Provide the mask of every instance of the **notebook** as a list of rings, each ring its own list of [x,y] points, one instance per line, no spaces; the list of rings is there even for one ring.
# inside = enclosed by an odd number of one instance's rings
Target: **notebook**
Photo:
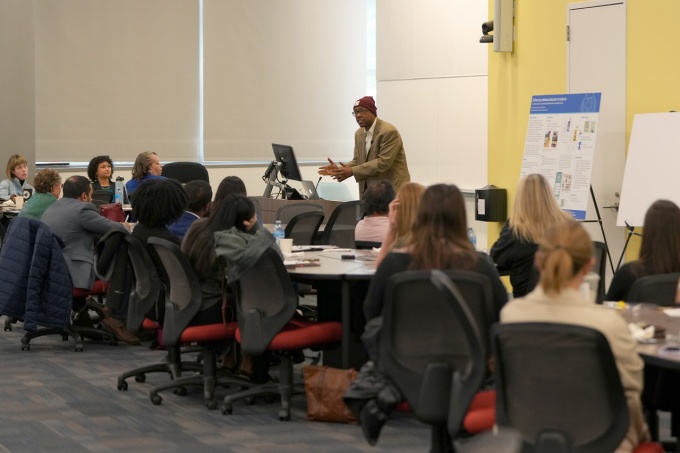
[[[304,196],[308,199],[320,199],[316,190],[316,188],[315,184],[311,181],[307,181],[303,180],[304,181],[301,181],[303,187],[302,191]]]

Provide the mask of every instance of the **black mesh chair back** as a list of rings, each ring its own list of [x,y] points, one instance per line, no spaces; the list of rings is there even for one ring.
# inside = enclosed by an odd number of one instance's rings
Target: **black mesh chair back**
[[[296,245],[310,245],[314,244],[320,226],[323,221],[324,216],[322,211],[309,211],[298,214],[291,219],[286,226],[285,231],[285,237],[293,239],[293,243]]]
[[[202,298],[200,284],[188,260],[177,245],[169,241],[155,237],[148,238],[148,244],[152,246],[164,270],[163,281],[165,288],[165,312],[163,324],[163,342],[167,348],[177,345],[182,333],[200,309]]]
[[[98,210],[101,205],[105,204],[109,204],[113,202],[114,193],[110,191],[106,190],[95,190],[92,194],[92,202]]]
[[[259,219],[262,219],[261,211],[260,206],[259,200],[255,197],[248,197],[253,203],[255,210],[256,213]]]
[[[195,180],[201,180],[209,182],[209,174],[205,166],[196,162],[171,162],[163,165],[162,170],[162,176],[174,179],[183,184]]]
[[[592,241],[595,263],[592,270],[600,276],[596,299],[596,303],[601,304],[604,300],[606,292],[605,287],[607,260],[607,246],[604,242],[596,241]]]
[[[617,367],[606,336],[596,330],[581,326],[551,323],[511,323],[494,326],[492,336],[495,362],[497,391],[496,420],[499,426],[514,428],[521,433],[526,450],[541,453],[599,453],[615,450],[624,438],[629,426],[628,408]]]
[[[639,302],[654,303],[663,306],[674,306],[680,273],[673,273],[669,274],[662,274],[642,277],[636,280],[630,290],[627,300],[627,302]]]
[[[356,241],[355,239],[355,248],[358,249],[372,250],[374,248],[380,248],[382,244],[380,243],[382,242],[366,241]]]
[[[418,419],[433,426],[433,440],[432,451],[446,451],[452,447],[450,433],[457,433],[469,404],[482,383],[486,367],[486,359],[475,320],[456,285],[441,271],[411,271],[398,274],[390,278],[387,284],[380,341],[380,357],[381,367],[394,383],[409,403]],[[463,332],[454,336],[453,332]]]
[[[481,340],[485,357],[490,358],[492,354],[489,342],[491,327],[493,323],[497,322],[490,281],[488,277],[477,272],[444,270],[443,272],[455,283],[460,293],[462,294],[464,303],[475,321]],[[459,336],[458,342],[464,341],[463,335],[463,331],[454,331],[451,335]]]
[[[236,310],[239,328],[241,333],[241,348],[244,353],[255,355],[260,355],[267,350],[272,340],[290,320],[294,315],[298,301],[297,294],[293,286],[287,271],[277,252],[272,249],[267,249],[254,266],[249,270],[236,282],[230,282],[236,296]]]
[[[313,203],[304,203],[289,203],[281,206],[277,209],[276,216],[276,220],[280,220],[282,224],[286,224],[290,223],[291,219],[297,215],[305,212],[314,211],[319,211],[323,214],[325,213],[323,206]]]
[[[155,267],[150,257],[145,248],[140,241],[133,237],[128,235],[126,239],[128,243],[128,256],[132,271],[132,281],[128,311],[127,327],[130,331],[135,332],[140,330],[146,316],[156,305],[158,301],[160,286],[160,280]]]
[[[326,224],[321,237],[320,244],[327,245],[334,245],[345,248],[355,248],[354,234],[356,225],[362,218],[362,203],[358,200],[343,203],[337,206],[332,213]]]

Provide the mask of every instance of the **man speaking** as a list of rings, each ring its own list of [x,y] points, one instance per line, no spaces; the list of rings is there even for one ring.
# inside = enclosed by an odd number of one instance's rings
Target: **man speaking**
[[[374,99],[370,96],[365,96],[355,102],[352,114],[360,127],[355,133],[354,159],[346,164],[341,162],[335,163],[328,157],[329,165],[319,168],[319,174],[331,176],[337,181],[343,181],[352,175],[359,184],[359,190],[361,200],[367,187],[376,181],[386,180],[390,181],[397,192],[401,185],[410,181],[406,158],[402,140],[398,130],[391,124],[378,118]]]

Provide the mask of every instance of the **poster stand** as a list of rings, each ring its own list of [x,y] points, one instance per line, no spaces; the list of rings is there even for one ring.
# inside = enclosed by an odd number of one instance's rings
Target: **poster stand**
[[[607,256],[609,260],[611,269],[614,274],[615,270],[613,263],[608,243],[605,232],[601,215],[598,206],[594,192],[591,183],[590,188],[590,192],[593,203],[596,213],[597,219],[587,220],[581,220],[582,223],[593,223],[597,222],[599,225],[602,233],[603,241],[606,247]],[[617,269],[620,264],[621,260],[619,260],[619,263],[616,268]],[[626,245],[627,246],[630,235],[629,236]],[[624,254],[625,252],[625,247],[624,248]]]

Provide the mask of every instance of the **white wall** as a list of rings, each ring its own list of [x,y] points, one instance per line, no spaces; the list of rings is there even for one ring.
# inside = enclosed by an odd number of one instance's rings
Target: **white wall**
[[[427,185],[440,182],[453,183],[468,191],[485,186],[487,182],[487,73],[488,45],[480,45],[481,24],[488,20],[488,3],[476,0],[377,0],[377,103],[379,116],[397,127],[403,138],[412,180]],[[474,221],[474,198],[466,195],[468,210],[468,223],[475,228],[479,244],[486,244],[487,223]]]

